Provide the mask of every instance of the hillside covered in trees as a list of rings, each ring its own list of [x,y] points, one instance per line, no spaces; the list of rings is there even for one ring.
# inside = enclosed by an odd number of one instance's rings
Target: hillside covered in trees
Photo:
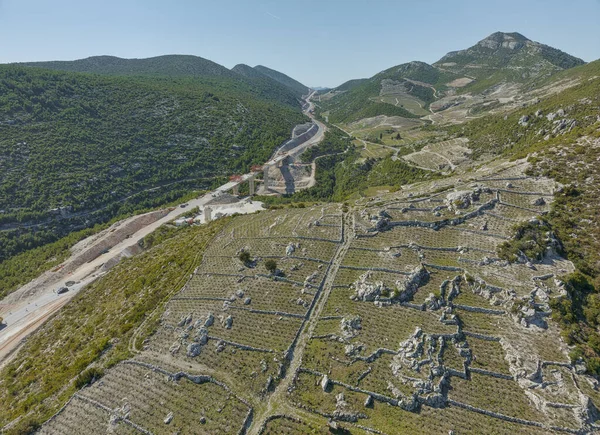
[[[266,161],[274,149],[288,138],[294,126],[304,120],[296,96],[285,88],[270,86],[265,80],[253,81],[231,72],[227,75],[133,77],[59,72],[29,67],[0,65],[0,217],[0,261],[22,251],[54,240],[71,231],[105,221],[115,216],[167,202],[194,189],[209,187],[217,178],[248,169],[250,165]],[[168,191],[160,188],[169,185]]]

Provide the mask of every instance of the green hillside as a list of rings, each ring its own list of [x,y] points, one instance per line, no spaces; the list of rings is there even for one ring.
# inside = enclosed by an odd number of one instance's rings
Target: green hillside
[[[333,97],[324,101],[321,105],[324,111],[330,111],[329,117],[332,122],[339,123],[346,123],[377,115],[400,116],[408,118],[417,118],[418,116],[404,106],[409,102],[421,108],[425,107],[436,99],[437,91],[445,89],[447,83],[458,77],[454,74],[442,71],[423,62],[415,61],[392,67],[377,74],[369,79],[363,79],[351,80],[334,89]]]
[[[468,49],[449,53],[433,65],[415,61],[391,67],[367,79],[351,80],[301,102],[300,96],[312,90],[278,71],[240,64],[228,70],[201,58],[170,56],[139,61],[105,57],[75,61],[81,72],[0,64],[0,299],[0,433],[8,435],[183,434],[389,434],[498,434],[503,435],[600,434],[600,58],[589,63],[515,33],[496,32]],[[231,176],[266,162],[297,125],[309,121],[319,126],[319,133],[289,154],[278,154],[256,178],[259,194],[235,198],[213,190]],[[207,223],[194,219],[149,226],[122,221],[123,216],[154,207],[181,204],[205,188],[207,201],[176,208],[186,218],[202,213]],[[98,238],[68,251],[76,242],[94,233]],[[303,114],[299,105],[315,107],[314,119]],[[293,130],[294,138],[314,130],[305,125]],[[36,277],[42,278],[12,294],[16,288]]]
[[[329,118],[335,122],[351,122],[368,116],[385,115],[398,112],[397,108],[404,109],[417,114],[423,115],[422,109],[444,96],[467,93],[475,94],[484,93],[503,83],[513,83],[530,87],[564,70],[584,64],[582,60],[549,46],[532,41],[517,33],[508,33],[496,32],[468,49],[451,52],[432,65],[423,62],[415,61],[395,66],[385,70],[368,79],[350,80],[331,92],[332,97],[323,101],[321,105],[324,111],[329,111]],[[411,116],[399,112],[400,116]],[[392,110],[388,106],[397,107]]]
[[[290,89],[298,96],[307,95],[308,93],[308,87],[299,82],[292,78],[280,72],[266,67],[261,65],[253,67],[262,74],[267,76],[282,84]]]
[[[236,73],[248,78],[263,78],[268,77],[260,72],[260,71],[245,64],[237,64],[230,70]]]
[[[364,118],[381,115],[394,116],[400,116],[410,118],[417,118],[418,116],[401,107],[391,104],[375,102],[371,99],[380,95],[381,83],[381,79],[376,76],[359,83],[354,83],[346,86],[346,91],[337,94],[331,99],[323,100],[320,104],[323,111],[330,111],[329,120],[333,123],[348,123]],[[433,91],[426,87],[416,85],[412,86],[414,94],[424,94],[425,98],[432,99]]]
[[[115,76],[121,76],[163,78],[193,78],[197,79],[216,78],[226,78],[231,81],[230,85],[238,88],[243,91],[250,91],[262,98],[275,100],[281,103],[294,106],[298,105],[298,98],[302,95],[285,86],[246,65],[238,65],[230,70],[216,63],[198,56],[184,55],[165,55],[151,58],[139,59],[125,59],[112,56],[98,56],[71,61],[36,62],[17,64],[21,65],[60,71],[97,74]]]
[[[346,91],[351,89],[369,80],[367,79],[352,79],[335,88],[334,90],[339,92],[340,91]]]
[[[590,372],[600,374],[600,335],[597,330],[600,323],[600,235],[596,221],[600,213],[600,195],[597,182],[598,173],[600,126],[598,115],[600,104],[600,60],[559,73],[545,84],[559,83],[564,80],[577,80],[579,84],[530,106],[513,112],[507,116],[488,116],[448,129],[451,134],[470,138],[469,146],[474,149],[476,155],[484,153],[497,153],[513,159],[527,157],[531,164],[530,175],[551,177],[564,187],[558,189],[552,209],[545,218],[562,243],[565,256],[574,263],[577,269],[576,273],[567,277],[567,294],[553,301],[553,316],[563,328],[563,338],[573,349],[571,355],[572,359],[584,358]],[[527,124],[520,124],[518,120],[525,120]]]
[[[450,52],[433,65],[445,69],[460,75],[466,75],[484,79],[498,73],[505,73],[506,77],[512,80],[520,81],[573,67],[584,63],[582,60],[552,47],[533,41],[518,33],[510,33],[496,32],[466,50]],[[497,71],[502,68],[505,71]]]
[[[145,76],[149,75],[160,76],[183,77],[235,77],[234,73],[228,69],[216,63],[198,56],[184,55],[166,55],[143,59],[127,59],[111,56],[95,56],[84,59],[69,61],[29,62],[21,65],[54,70],[125,76]]]
[[[254,87],[263,98],[280,98],[284,95],[286,99],[284,102],[292,105],[299,104],[299,98],[306,94],[300,93],[277,80],[263,73],[256,69],[244,64],[238,64],[230,70],[243,77],[247,83]]]
[[[73,230],[107,220],[116,215],[170,201],[194,188],[206,188],[219,178],[267,160],[273,149],[288,138],[293,127],[304,120],[295,97],[282,88],[272,89],[266,98],[259,86],[227,77],[177,78],[114,77],[50,71],[21,66],[0,66],[0,218],[0,260],[18,252],[53,240]],[[25,229],[13,230],[17,224],[29,226]],[[63,215],[51,209],[63,207]],[[285,105],[275,100],[289,101]]]
[[[379,73],[374,77],[380,80],[385,79],[399,80],[399,81],[407,79],[421,82],[429,84],[437,88],[445,86],[445,84],[459,77],[455,74],[438,69],[426,63],[417,61],[411,62],[395,66]]]

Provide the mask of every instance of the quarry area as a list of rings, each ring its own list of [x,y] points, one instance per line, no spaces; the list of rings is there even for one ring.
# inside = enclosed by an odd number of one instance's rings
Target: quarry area
[[[168,301],[156,332],[135,350],[135,356],[110,368],[100,380],[76,393],[58,413],[40,428],[40,433],[250,433],[255,434],[356,433],[363,434],[424,433],[592,433],[600,430],[599,414],[592,402],[600,401],[597,381],[583,373],[584,367],[571,363],[557,326],[549,320],[549,300],[566,292],[558,277],[573,270],[573,265],[556,254],[551,232],[545,235],[549,246],[541,262],[523,258],[513,264],[498,258],[498,247],[513,236],[512,226],[523,221],[534,227],[544,225],[536,217],[548,212],[558,185],[548,178],[526,176],[526,162],[498,160],[466,174],[404,186],[400,191],[343,204],[265,211],[233,219],[209,245],[202,260],[180,290]],[[277,264],[270,272],[265,266],[271,259]]]

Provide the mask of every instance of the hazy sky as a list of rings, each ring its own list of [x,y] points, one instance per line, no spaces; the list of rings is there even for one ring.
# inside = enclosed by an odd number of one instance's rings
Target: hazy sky
[[[106,54],[124,57],[147,57],[165,54],[192,54],[207,58],[230,68],[239,63],[262,64],[281,71],[311,86],[336,86],[351,78],[369,77],[386,68],[412,60],[434,62],[449,51],[468,47],[495,31],[517,31],[532,39],[555,47],[588,61],[600,58],[600,0],[507,0],[499,1],[477,0],[263,0],[0,0],[0,63],[43,60],[68,60]]]

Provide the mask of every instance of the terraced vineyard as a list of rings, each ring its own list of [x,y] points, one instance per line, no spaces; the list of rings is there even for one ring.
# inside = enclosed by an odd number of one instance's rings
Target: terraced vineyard
[[[472,151],[466,147],[467,140],[463,138],[459,138],[435,143],[436,144],[426,145],[422,150],[407,155],[402,158],[419,167],[435,171],[437,170],[445,172],[453,171],[458,165],[469,162]]]
[[[349,204],[275,210],[234,219],[216,238],[183,288],[169,300],[156,332],[137,349],[135,357],[110,369],[103,378],[78,392],[61,411],[40,429],[44,434],[112,432],[117,433],[185,433],[324,434],[333,432],[362,434],[431,433],[590,433],[600,430],[596,405],[600,400],[598,382],[582,373],[582,367],[571,363],[557,327],[550,319],[549,300],[566,292],[559,277],[573,270],[572,264],[549,250],[543,262],[510,264],[497,256],[499,245],[512,238],[514,224],[526,221],[542,225],[538,217],[548,212],[556,185],[547,178],[524,176],[525,164],[500,162],[469,173],[469,178],[452,177],[407,187],[401,191]],[[276,272],[266,269],[268,259],[276,261]]]

